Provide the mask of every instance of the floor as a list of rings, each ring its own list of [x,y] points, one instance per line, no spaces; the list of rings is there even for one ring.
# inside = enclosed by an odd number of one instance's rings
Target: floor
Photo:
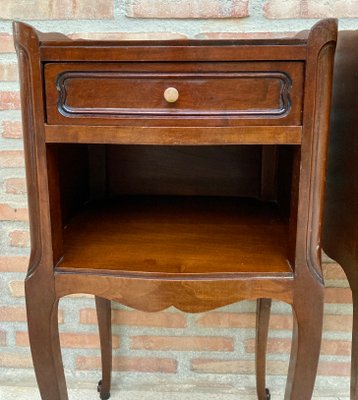
[[[249,396],[234,394],[221,394],[217,393],[213,394],[205,393],[189,393],[167,392],[130,391],[120,390],[116,389],[111,396],[111,400],[186,400],[257,400],[256,396]],[[31,387],[0,386],[0,400],[40,400],[40,397],[36,388]],[[84,400],[99,399],[95,390],[85,389],[71,389],[69,392],[69,400]],[[349,397],[315,397],[311,400],[349,400]],[[270,398],[274,400],[283,398],[283,395],[274,395]]]

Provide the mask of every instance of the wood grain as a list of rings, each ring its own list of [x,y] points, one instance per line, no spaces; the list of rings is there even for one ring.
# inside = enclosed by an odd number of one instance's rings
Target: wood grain
[[[220,127],[220,133],[218,136],[218,127],[146,127],[144,122],[142,125],[137,127],[117,126],[103,126],[45,125],[46,143],[68,143],[121,144],[166,145],[218,145],[222,144],[226,145],[243,144],[301,144],[302,127],[296,126],[252,126]]]
[[[105,125],[140,126],[145,119],[145,126],[185,126],[272,125],[300,126],[302,119],[302,108],[304,64],[300,62],[277,62],[197,63],[132,63],[129,72],[127,63],[53,63],[45,64],[46,100],[47,123],[68,125]],[[179,92],[179,100],[173,104],[166,102],[164,96],[165,90],[169,87],[175,87]]]
[[[172,62],[185,60],[198,62],[203,61],[237,61],[282,60],[298,61],[305,60],[307,55],[306,50],[307,40],[301,40],[291,39],[286,41],[274,41],[270,40],[250,41],[253,44],[248,46],[248,41],[199,41],[193,40],[189,41],[171,41],[167,42],[153,41],[137,42],[133,41],[127,42],[102,42],[80,41],[64,42],[43,42],[40,49],[42,62],[75,61],[125,61],[133,62],[152,61],[163,61]]]
[[[335,259],[340,264],[347,276],[353,294],[353,323],[350,398],[354,400],[358,400],[358,263],[358,129],[358,104],[357,100],[358,82],[358,30],[354,31],[343,31],[339,33],[335,63],[333,87],[332,109],[327,178],[327,193],[325,199],[325,209],[323,231],[323,248],[331,258]]]
[[[57,267],[61,269],[78,268],[115,270],[121,272],[125,271],[182,275],[200,274],[213,276],[228,273],[234,274],[238,273],[268,275],[275,273],[293,274],[287,260],[287,227],[280,219],[277,208],[273,205],[263,204],[258,201],[227,198],[206,197],[201,198],[164,196],[136,197],[129,196],[96,206],[90,207],[72,221],[64,230],[64,253],[63,260]]]
[[[174,195],[197,196],[233,196],[240,197],[261,198],[260,188],[263,178],[260,173],[260,167],[262,163],[262,146],[144,146],[106,145],[106,156],[105,161],[107,168],[105,182],[108,196],[129,195]],[[275,171],[275,167],[267,164],[266,169]],[[97,144],[89,148],[97,148]]]

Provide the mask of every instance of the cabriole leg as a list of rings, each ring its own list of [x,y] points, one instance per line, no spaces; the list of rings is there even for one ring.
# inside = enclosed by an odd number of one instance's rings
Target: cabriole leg
[[[322,330],[323,312],[323,288],[318,289],[316,286],[314,296],[310,295],[306,296],[296,296],[293,303],[293,333],[290,362],[286,387],[285,400],[310,400],[313,392],[316,375],[320,352]],[[306,293],[310,293],[309,287]]]
[[[47,290],[47,285],[36,285],[33,280],[25,282],[28,326],[30,344],[35,372],[42,400],[68,400],[68,397],[63,367],[61,353],[58,329],[58,301],[51,290],[51,284]]]

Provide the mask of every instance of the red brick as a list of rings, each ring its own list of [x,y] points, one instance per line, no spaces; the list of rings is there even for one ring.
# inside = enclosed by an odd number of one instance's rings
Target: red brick
[[[33,368],[33,365],[31,355],[26,355],[14,353],[0,353],[0,367],[5,368]]]
[[[352,293],[350,288],[325,288],[324,295],[324,299],[325,303],[347,304],[351,304],[352,302]]]
[[[322,340],[321,354],[325,355],[348,356],[351,354],[351,341],[335,340]],[[291,347],[291,339],[279,338],[269,338],[267,346],[267,353],[289,354]],[[255,339],[249,339],[245,341],[245,349],[247,353],[255,353]]]
[[[12,281],[8,283],[9,288],[12,296],[15,297],[24,297],[25,294],[24,289],[24,281],[22,280],[20,281]]]
[[[16,332],[16,345],[19,346],[23,347],[25,346],[29,346],[29,340],[28,333],[26,332]]]
[[[28,257],[16,256],[0,256],[0,272],[24,272],[27,270],[29,258]]]
[[[196,325],[200,327],[207,327],[230,328],[254,328],[256,323],[256,317],[254,313],[238,313],[216,312],[209,312],[201,315],[196,321]]]
[[[197,39],[218,39],[216,40],[224,39],[228,40],[233,39],[233,40],[256,39],[268,39],[287,38],[295,36],[297,32],[240,32],[236,31],[234,32],[204,32],[199,34],[194,37]]]
[[[2,306],[4,307],[0,307],[0,321],[7,322],[23,322],[27,321],[26,316],[26,311],[25,307],[10,307]],[[58,319],[59,323],[63,323],[64,319],[64,315],[62,310],[59,310],[58,317]]]
[[[352,315],[325,315],[323,323],[323,329],[326,331],[351,331],[352,327]],[[270,329],[279,330],[292,330],[293,323],[292,320],[292,315],[287,315],[283,314],[281,315],[273,314],[270,319]]]
[[[0,307],[0,321],[5,322],[22,322],[26,321],[26,312],[25,307],[10,307],[2,306],[4,307]]]
[[[337,377],[342,376],[350,376],[350,370],[351,366],[350,362],[337,362],[329,361],[331,362],[324,361],[326,362],[320,362],[318,368],[318,375],[325,376],[333,376]]]
[[[54,0],[50,1],[46,0],[32,0],[30,5],[27,1],[8,1],[2,4],[0,11],[0,19],[19,19],[36,20],[59,19],[111,19],[114,15],[113,0]]]
[[[4,180],[4,185],[5,193],[12,194],[16,194],[22,195],[26,194],[27,191],[26,186],[26,180],[23,178],[9,178]]]
[[[14,208],[10,206],[7,204],[0,204],[0,221],[28,221],[28,210],[25,208]]]
[[[93,295],[84,293],[78,293],[74,294],[68,295],[68,297],[75,298],[88,298],[93,299]]]
[[[0,346],[5,346],[6,344],[6,332],[2,331],[0,331]]]
[[[326,18],[330,17],[339,18],[351,18],[358,17],[358,1],[334,0],[319,1],[315,0],[287,0],[283,2],[282,0],[268,0],[264,6],[264,13],[267,18],[275,19],[298,18]]]
[[[289,353],[291,346],[291,339],[285,339],[283,338],[277,339],[269,338],[267,344],[267,353]],[[244,343],[245,347],[245,351],[248,353],[255,353],[256,350],[255,339],[247,339]]]
[[[10,238],[10,245],[13,247],[19,247],[23,248],[31,246],[30,245],[30,235],[28,231],[14,231],[9,234]]]
[[[6,138],[22,138],[22,125],[20,121],[3,121],[2,126],[2,136]]]
[[[191,360],[191,370],[197,373],[232,374],[236,374],[251,375],[255,373],[254,361],[250,360],[229,360],[215,359],[199,358]],[[175,373],[177,364],[175,359],[152,358],[130,357],[115,357],[113,361],[113,369],[118,371],[153,372]],[[318,375],[325,376],[349,376],[350,372],[350,362],[330,362],[324,361],[319,363],[318,371]],[[91,370],[95,369],[99,370],[101,367],[101,361],[100,357],[91,357],[79,356],[76,360],[76,368],[80,370]],[[287,375],[288,362],[284,361],[267,361],[267,370],[269,375]]]
[[[183,313],[169,312],[145,313],[146,312],[135,311],[113,310],[112,315],[112,320],[113,324],[136,326],[148,326],[152,327],[175,328],[182,328],[186,327],[186,317]],[[97,324],[96,314],[94,309],[84,309],[80,311],[80,322],[86,324]]]
[[[321,361],[318,367],[318,375],[323,376],[345,376],[349,375],[350,367],[350,363],[341,362]],[[284,361],[267,361],[267,375],[287,375],[288,367],[288,362]]]
[[[233,360],[211,359],[202,358],[198,359],[193,359],[191,363],[191,369],[196,372],[201,373],[228,374],[237,374],[250,375],[255,374],[255,365],[253,360]],[[270,359],[267,363],[267,373],[270,375],[286,375],[287,373],[288,363],[285,361],[270,361]]]
[[[197,326],[207,327],[228,328],[255,328],[256,324],[256,313],[236,313],[214,312],[210,313],[204,314],[198,318],[197,322]],[[270,320],[270,329],[288,330],[292,330],[292,316],[284,314],[272,314]]]
[[[203,373],[229,374],[252,374],[255,372],[255,368],[254,361],[250,360],[232,360],[210,359],[199,358],[191,360],[191,370],[196,372]]]
[[[193,359],[191,363],[191,370],[200,373],[229,374],[248,374],[250,375],[255,373],[254,361],[248,360],[231,360],[209,359],[200,358],[202,359]],[[350,362],[328,362],[324,361],[319,363],[318,371],[318,375],[325,376],[349,376],[350,372]],[[268,375],[287,375],[288,366],[288,362],[284,361],[267,361],[267,371]]]
[[[342,331],[347,332],[351,332],[352,330],[352,315],[325,315],[324,318],[323,325],[323,329],[326,331],[336,331],[340,332]]]
[[[291,314],[288,315],[284,314],[272,314],[270,318],[270,329],[277,330],[292,330],[293,324],[293,319]]]
[[[231,328],[254,328],[256,323],[255,320],[255,313],[250,313],[246,314],[234,313],[213,312],[211,313],[204,314],[197,319],[197,326],[204,327]],[[324,319],[324,329],[334,331],[348,331],[352,329],[352,317],[349,315],[326,315]],[[270,329],[277,330],[292,330],[293,323],[291,314],[272,314],[270,320]]]
[[[323,268],[324,276],[325,280],[347,280],[347,278],[342,268],[339,264],[333,263],[325,263],[327,264],[323,264]]]
[[[233,338],[218,337],[196,336],[187,337],[181,336],[135,336],[131,338],[131,349],[159,350],[196,351],[233,351],[234,349]]]
[[[322,340],[321,354],[328,355],[346,356],[350,356],[351,354],[351,341],[337,340]]]
[[[11,150],[8,150],[4,151],[0,151],[0,168],[13,168],[24,167],[24,155],[23,151]]]
[[[80,33],[76,33],[69,35],[72,39],[76,39],[83,38],[81,39],[102,40],[166,40],[181,39],[185,39],[188,37],[183,34],[172,32],[84,32]]]
[[[66,348],[87,349],[96,349],[100,348],[99,336],[96,334],[86,334],[64,333],[60,333],[61,346]],[[29,340],[27,332],[16,332],[16,346],[29,346]],[[113,336],[112,341],[112,348],[119,348],[119,336]]]
[[[159,372],[164,373],[175,373],[177,369],[177,363],[175,359],[165,358],[161,358],[129,357],[123,356],[125,357],[113,357],[113,370],[118,371],[146,372],[153,373]],[[80,370],[86,370],[101,369],[101,361],[100,357],[93,357],[79,356],[76,360],[76,368]]]
[[[0,53],[11,53],[15,52],[15,50],[13,42],[13,36],[9,34],[4,33],[0,33]]]
[[[204,6],[202,0],[178,0],[174,2],[173,1],[157,0],[138,0],[134,2],[126,0],[126,16],[134,18],[158,18],[162,19],[169,18],[174,18],[178,19],[185,18],[213,18],[217,19],[228,18],[239,18],[248,16],[248,0],[206,0]]]
[[[0,92],[0,110],[19,110],[21,107],[20,99],[20,95],[18,91],[4,91]]]
[[[8,63],[2,63],[4,64],[0,64],[0,81],[7,81],[14,82],[18,81],[18,71],[17,64],[13,63],[14,64]]]

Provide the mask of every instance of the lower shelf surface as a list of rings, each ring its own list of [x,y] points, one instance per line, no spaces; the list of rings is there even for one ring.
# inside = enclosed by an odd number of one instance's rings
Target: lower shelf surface
[[[208,276],[215,274],[284,274],[292,274],[287,258],[288,227],[279,216],[277,206],[250,199],[208,197],[139,196],[129,196],[89,205],[64,228],[64,256],[59,266],[59,270],[79,268],[109,270],[118,272],[173,274],[204,274]]]

